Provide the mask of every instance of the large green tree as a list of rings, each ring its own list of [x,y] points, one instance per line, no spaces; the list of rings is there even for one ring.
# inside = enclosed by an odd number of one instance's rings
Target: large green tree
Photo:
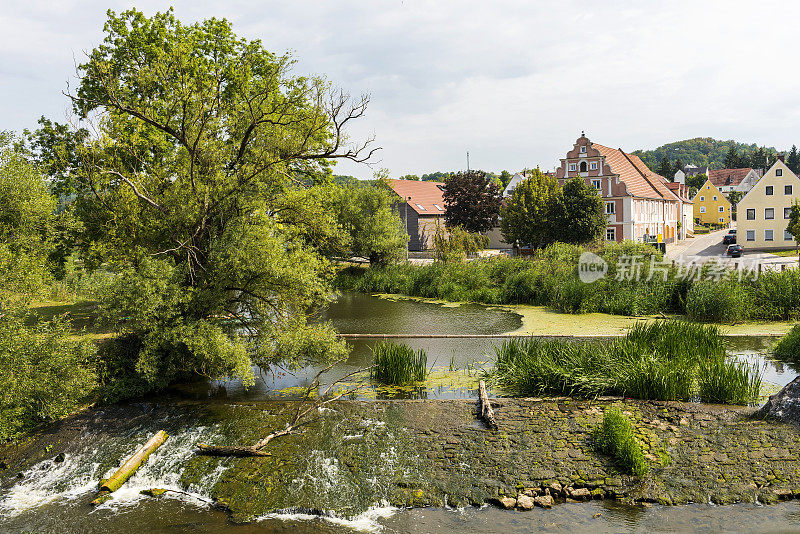
[[[554,230],[557,234],[554,240],[577,244],[585,244],[600,239],[603,235],[607,225],[607,219],[605,213],[605,204],[595,188],[590,186],[581,177],[575,177],[566,181],[556,197]]]
[[[670,163],[666,155],[665,154],[662,158],[660,165],[657,172],[660,175],[670,180],[673,174],[673,167]]]
[[[797,147],[793,144],[786,159],[786,164],[794,173],[798,173],[800,170],[800,156],[798,153]]]
[[[553,237],[557,214],[555,213],[556,201],[559,191],[558,181],[553,177],[543,174],[538,168],[528,173],[528,177],[517,185],[506,201],[505,205],[501,211],[500,228],[506,242],[520,245],[545,246],[554,241]]]
[[[446,180],[443,194],[443,198],[446,210],[445,215],[446,226],[450,228],[459,226],[468,232],[473,233],[485,232],[492,229],[497,223],[501,205],[502,195],[495,180],[482,171],[469,171],[457,173]]]
[[[329,282],[333,269],[326,252],[340,245],[332,241],[337,218],[297,204],[307,197],[298,192],[316,183],[330,181],[330,162],[335,159],[366,160],[373,152],[368,143],[353,146],[347,139],[347,125],[364,114],[369,98],[351,99],[321,78],[291,75],[292,58],[266,52],[260,41],[237,38],[227,20],[211,19],[187,25],[177,20],[170,11],[147,17],[135,9],[118,14],[108,11],[104,40],[79,67],[80,84],[71,97],[78,117],[95,120],[100,134],[84,146],[80,180],[81,212],[87,230],[82,245],[86,259],[109,264],[121,272],[108,298],[108,314],[125,334],[137,344],[135,368],[151,388],[161,386],[187,373],[212,377],[235,376],[252,383],[251,362],[267,363],[279,360],[295,362],[342,353],[344,348],[329,325],[311,323],[308,316],[331,295]]]

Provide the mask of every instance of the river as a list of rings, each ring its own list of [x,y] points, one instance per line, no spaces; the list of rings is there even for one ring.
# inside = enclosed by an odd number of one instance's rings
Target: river
[[[63,448],[66,457],[60,463],[49,458],[28,467],[0,490],[0,532],[243,532],[432,532],[444,534],[468,531],[481,532],[662,532],[683,531],[706,532],[790,532],[800,530],[800,505],[795,501],[768,506],[743,504],[719,507],[704,503],[676,507],[648,506],[625,506],[609,501],[559,505],[550,510],[536,509],[530,512],[505,511],[492,507],[393,509],[375,501],[368,511],[347,519],[291,512],[267,515],[244,525],[232,523],[227,514],[208,505],[210,489],[227,472],[225,461],[212,473],[187,486],[182,479],[195,442],[207,440],[220,429],[207,424],[203,410],[228,410],[240,403],[291,396],[292,387],[304,384],[316,371],[314,367],[296,370],[268,369],[255,388],[245,392],[239,384],[218,382],[183,388],[147,401],[95,410],[67,428],[59,427],[41,438],[46,447]],[[471,305],[458,306],[346,294],[323,313],[340,332],[357,333],[500,334],[517,330],[523,322],[520,316],[508,310]],[[159,450],[110,502],[94,509],[89,506],[98,479],[113,470],[119,459],[158,428],[168,428],[170,445]],[[408,338],[406,344],[427,350],[430,366],[471,370],[488,364],[496,339]],[[751,337],[729,339],[730,354],[764,366],[764,379],[780,387],[798,374],[789,364],[772,361],[767,355],[774,338]],[[462,384],[438,385],[420,391],[396,392],[392,395],[437,398],[474,397],[472,386]],[[333,370],[339,376],[370,363],[373,340],[353,340],[351,357]],[[314,464],[306,475],[319,491],[338,491],[334,466],[324,463]],[[158,499],[141,496],[138,491],[155,487],[183,491]],[[564,326],[553,335],[569,333],[569,323],[582,321],[580,316],[564,316]]]

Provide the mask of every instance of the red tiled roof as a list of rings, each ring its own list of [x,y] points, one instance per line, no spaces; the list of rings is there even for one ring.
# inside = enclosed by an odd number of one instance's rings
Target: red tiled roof
[[[715,187],[728,186],[738,186],[752,169],[753,168],[738,168],[734,169],[724,169],[708,170],[708,178]]]
[[[392,179],[388,179],[389,184],[396,194],[409,203],[407,204],[420,215],[441,215],[445,213],[443,197],[443,190],[444,184],[440,182],[408,180]],[[411,200],[407,199],[411,196]]]
[[[675,182],[665,182],[665,185],[677,196],[682,200],[689,203],[693,203],[692,198],[688,196],[688,187],[683,184]]]
[[[620,149],[613,149],[593,142],[591,147],[598,150],[601,156],[605,156],[605,163],[609,165],[613,173],[619,175],[620,179],[626,184],[628,191],[631,195],[646,198],[663,199],[673,201],[678,200],[677,196],[666,186],[667,180],[663,177],[651,171],[637,156],[626,153]]]

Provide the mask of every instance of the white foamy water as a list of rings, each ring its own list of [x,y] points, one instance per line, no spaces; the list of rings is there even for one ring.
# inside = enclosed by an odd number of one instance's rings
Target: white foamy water
[[[383,501],[381,504],[370,508],[364,512],[352,518],[341,518],[332,513],[321,515],[316,515],[298,512],[286,512],[266,514],[256,519],[259,521],[274,520],[289,521],[322,521],[348,528],[358,532],[364,532],[375,533],[383,530],[383,526],[379,523],[379,519],[392,517],[399,509],[390,505]]]
[[[124,453],[118,464],[104,471],[100,471],[101,457],[110,453],[119,454],[120,443],[85,434],[81,440],[99,443],[95,446],[88,446],[76,453],[66,453],[63,462],[56,463],[52,460],[41,461],[22,473],[22,479],[0,496],[0,518],[11,518],[31,509],[53,502],[74,500],[97,492],[99,481],[113,474],[122,462],[132,454],[151,437],[149,431],[137,434],[137,442],[126,444]],[[210,430],[205,427],[198,427],[169,437],[119,490],[113,493],[113,498],[95,509],[114,509],[135,504],[143,498],[151,498],[140,494],[142,490],[157,488],[180,491],[184,493],[167,492],[163,497],[176,498],[202,505],[211,501],[204,490],[212,487],[227,467],[222,461],[216,471],[203,480],[203,488],[191,487],[187,490],[178,485],[183,470],[181,466],[193,453],[195,442],[209,438]]]

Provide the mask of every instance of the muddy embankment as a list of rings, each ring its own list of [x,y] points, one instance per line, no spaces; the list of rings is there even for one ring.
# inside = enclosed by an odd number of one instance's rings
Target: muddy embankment
[[[751,420],[751,409],[612,399],[585,401],[569,399],[497,399],[494,404],[499,431],[487,430],[476,418],[476,402],[469,400],[340,401],[320,411],[302,435],[279,438],[270,444],[270,458],[220,458],[197,456],[191,452],[191,439],[216,444],[251,444],[292,417],[296,405],[292,400],[242,403],[174,400],[160,403],[140,403],[89,411],[36,433],[20,443],[0,449],[0,474],[5,488],[26,482],[26,470],[63,457],[81,467],[81,477],[100,479],[152,432],[163,427],[171,436],[159,452],[163,466],[147,472],[147,484],[158,486],[161,480],[213,500],[229,510],[234,521],[246,521],[277,510],[303,510],[353,516],[380,502],[404,506],[478,505],[488,503],[514,505],[519,495],[552,496],[554,502],[599,498],[672,504],[699,503],[771,502],[800,496],[800,431],[789,424]],[[594,451],[590,432],[600,421],[604,406],[618,404],[634,422],[652,468],[642,480],[622,474],[609,458]]]

